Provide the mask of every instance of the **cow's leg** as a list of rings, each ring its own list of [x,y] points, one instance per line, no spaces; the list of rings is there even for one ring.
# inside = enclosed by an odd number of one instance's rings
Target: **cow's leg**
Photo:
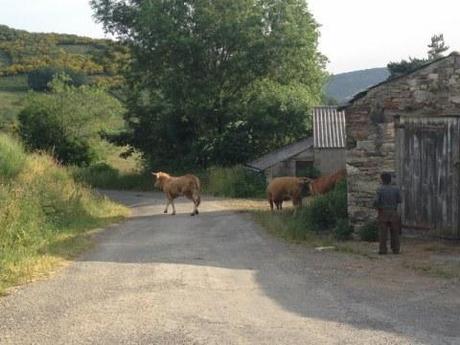
[[[173,210],[172,215],[175,215],[176,213],[176,211],[174,203],[174,199],[171,199],[170,202],[172,206]]]
[[[167,198],[166,205],[164,212],[165,214],[168,213],[168,209],[170,202],[169,198]]]
[[[192,215],[197,215],[199,214],[198,207],[200,205],[201,199],[199,194],[193,194],[194,210]]]

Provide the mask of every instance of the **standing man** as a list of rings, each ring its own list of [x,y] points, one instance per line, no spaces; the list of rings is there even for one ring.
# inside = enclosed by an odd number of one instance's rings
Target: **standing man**
[[[400,250],[400,228],[401,224],[400,217],[398,213],[398,206],[401,202],[401,195],[398,187],[391,185],[391,175],[388,173],[382,173],[381,175],[382,185],[378,188],[374,206],[378,212],[379,234],[379,254],[387,254],[387,238],[388,230],[390,231],[391,247],[393,254],[399,254]]]

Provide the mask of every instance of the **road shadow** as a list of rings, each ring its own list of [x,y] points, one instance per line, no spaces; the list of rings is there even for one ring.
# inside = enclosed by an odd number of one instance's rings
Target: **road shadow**
[[[213,203],[216,199],[204,200],[202,213],[194,218],[185,213],[191,204],[188,200],[177,200],[179,215],[171,216],[160,213],[164,203],[161,195],[153,193],[139,193],[125,197],[108,193],[116,200],[121,201],[140,211],[124,223],[113,226],[98,236],[97,248],[80,257],[79,261],[96,262],[108,262],[125,264],[173,264],[214,267],[236,270],[247,270],[253,272],[258,285],[265,295],[286,310],[307,318],[314,318],[352,326],[358,329],[381,331],[406,335],[421,342],[427,342],[426,334],[460,340],[460,323],[458,315],[460,308],[460,290],[458,286],[450,286],[434,292],[423,286],[424,279],[410,280],[395,275],[392,286],[381,284],[378,277],[372,276],[368,271],[360,270],[355,258],[338,253],[319,252],[300,245],[284,242],[268,234],[251,220],[250,216],[225,209],[219,210]]]

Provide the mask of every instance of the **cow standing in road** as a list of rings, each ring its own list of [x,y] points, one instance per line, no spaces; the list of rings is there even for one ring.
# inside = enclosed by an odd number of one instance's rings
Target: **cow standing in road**
[[[167,201],[164,213],[168,213],[168,208],[171,203],[173,210],[172,215],[176,214],[174,199],[180,196],[184,196],[193,201],[194,207],[191,216],[197,215],[199,214],[198,207],[201,201],[200,192],[200,180],[196,176],[189,174],[183,176],[175,177],[163,172],[152,173],[156,180],[154,185],[166,194]]]

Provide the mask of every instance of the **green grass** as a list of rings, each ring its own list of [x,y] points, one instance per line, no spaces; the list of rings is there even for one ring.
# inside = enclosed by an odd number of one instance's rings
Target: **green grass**
[[[0,135],[0,282],[0,293],[4,293],[8,287],[28,282],[48,274],[54,267],[75,256],[91,244],[89,230],[107,225],[126,216],[128,211],[125,207],[118,205],[103,197],[95,195],[88,189],[75,182],[67,169],[58,165],[49,156],[36,154],[26,154],[20,144],[7,135]]]
[[[153,179],[149,172],[121,172],[110,165],[106,163],[99,163],[88,167],[76,167],[72,169],[72,173],[75,179],[81,183],[95,188],[108,189],[131,190],[147,191],[153,189]]]
[[[301,218],[293,214],[293,210],[288,209],[281,212],[261,211],[252,211],[251,213],[255,221],[264,227],[268,232],[288,241],[301,242],[314,246],[329,246],[335,244],[335,239],[331,233],[317,233],[308,228]]]
[[[265,197],[266,180],[264,175],[254,172],[242,166],[237,165],[232,167],[213,167],[208,170],[205,180],[205,191],[215,196],[235,198],[258,197]]]
[[[14,127],[18,114],[22,108],[23,101],[25,97],[26,93],[24,92],[12,92],[0,91],[0,130],[11,131],[11,128]]]
[[[6,76],[0,77],[0,91],[19,92],[23,92],[28,90],[27,78],[27,74],[17,74],[19,75],[10,76]]]

